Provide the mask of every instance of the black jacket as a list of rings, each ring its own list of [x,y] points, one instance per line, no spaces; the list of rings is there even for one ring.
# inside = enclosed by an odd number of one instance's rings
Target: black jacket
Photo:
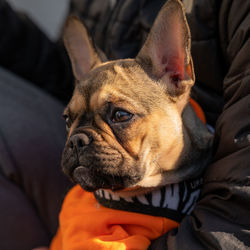
[[[194,1],[183,0],[186,10],[192,36],[192,51],[197,81],[191,95],[201,104],[207,116],[209,124],[216,125],[216,152],[212,163],[207,169],[201,198],[192,215],[185,218],[177,230],[172,231],[152,244],[151,249],[247,249],[250,245],[250,138],[250,34],[250,2],[245,0],[214,0]],[[61,47],[51,42],[30,22],[15,15],[4,2],[0,0],[0,19],[4,16],[6,25],[0,21],[0,31],[7,35],[0,38],[0,64],[31,81],[65,101],[71,94],[72,75],[68,67],[68,62]],[[102,49],[110,59],[129,57],[135,56],[144,41],[158,11],[165,1],[157,0],[117,0],[114,6],[110,5],[111,1],[72,0],[71,5],[71,12],[82,17],[98,47]]]

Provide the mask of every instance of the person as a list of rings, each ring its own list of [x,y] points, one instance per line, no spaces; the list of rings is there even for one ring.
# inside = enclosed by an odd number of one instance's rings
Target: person
[[[46,37],[28,18],[13,11],[7,2],[0,0],[0,28],[1,32],[0,47],[0,165],[0,250],[13,250],[17,249],[24,250],[31,249],[38,245],[48,245],[57,229],[58,215],[64,195],[71,186],[71,182],[62,174],[60,163],[61,155],[66,137],[65,125],[61,116],[64,106],[61,102],[46,93],[41,90],[48,90],[54,82],[62,84],[62,89],[58,89],[58,96],[65,95],[63,88],[64,81],[71,86],[70,67],[64,66],[68,61],[56,59],[65,56],[59,52],[59,48],[50,41]],[[57,73],[69,71],[68,80]]]
[[[150,249],[246,249],[250,247],[250,190],[249,186],[250,164],[250,79],[249,75],[250,61],[250,1],[238,0],[224,0],[220,1],[210,0],[201,1],[195,0],[183,0],[192,37],[192,53],[196,75],[196,83],[190,95],[202,106],[209,124],[215,127],[215,151],[212,163],[207,167],[201,197],[192,214],[184,218],[179,227],[151,243]],[[27,19],[12,10],[5,1],[0,0],[0,18],[2,18],[0,28],[4,35],[0,39],[0,65],[4,68],[31,82],[63,102],[67,102],[72,92],[73,79],[68,60],[61,43],[53,43],[35,26]],[[81,17],[93,38],[94,43],[111,59],[134,57],[143,43],[158,12],[166,0],[139,0],[115,1],[103,0],[101,5],[97,0],[71,0],[70,13]],[[40,179],[40,174],[33,179],[33,172],[29,172],[30,164],[25,164],[21,171],[16,170],[21,176],[21,186],[14,174],[6,175],[6,171],[1,171],[1,183],[8,182],[15,186],[18,190],[13,190],[9,187],[2,184],[0,199],[0,211],[2,223],[0,227],[0,248],[8,250],[12,249],[28,249],[39,246],[46,246],[54,231],[44,227],[42,233],[32,240],[29,233],[36,230],[37,225],[31,223],[28,230],[17,233],[18,223],[7,227],[10,216],[13,221],[19,221],[22,213],[14,213],[17,205],[24,202],[15,200],[11,203],[5,202],[7,198],[14,195],[19,198],[19,191],[26,198],[33,201],[25,210],[27,223],[33,218],[29,208],[34,211],[34,215],[41,225],[52,225],[56,227],[57,221],[44,222],[46,218],[36,211],[43,211],[44,207],[38,202],[44,198],[42,193],[30,192],[30,186],[25,183],[30,179],[35,180],[34,189],[37,183],[43,191]],[[59,185],[57,178],[52,178],[50,191],[59,186],[57,195],[61,197],[65,193],[67,184]],[[58,208],[59,201],[52,198],[45,200],[48,212],[56,202]],[[50,171],[54,171],[54,177],[60,174],[52,167],[46,167],[41,173],[46,172],[45,176],[50,175]],[[9,169],[8,165],[4,162],[0,162],[0,169]],[[20,148],[15,148],[13,143],[9,152],[19,152]],[[15,88],[16,92],[26,84],[22,83]],[[10,123],[10,116],[5,116],[5,123]],[[37,169],[49,164],[38,165],[34,161]],[[5,135],[10,130],[11,126],[6,128]],[[40,157],[47,151],[42,149]],[[43,185],[47,185],[47,181],[42,180]],[[61,126],[53,122],[53,126]],[[7,146],[3,144],[4,151]],[[37,199],[32,198],[37,194]],[[45,240],[43,234],[47,235]],[[24,244],[19,243],[23,240]]]

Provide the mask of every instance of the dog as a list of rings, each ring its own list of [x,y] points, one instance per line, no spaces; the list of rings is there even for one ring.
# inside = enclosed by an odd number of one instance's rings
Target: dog
[[[61,227],[51,249],[61,249],[62,242],[78,249],[107,249],[98,244],[113,239],[117,244],[125,244],[127,249],[146,249],[151,241],[177,225],[183,216],[190,213],[199,194],[199,188],[202,182],[200,178],[212,155],[213,136],[197,116],[190,104],[190,91],[195,81],[194,72],[190,49],[191,38],[182,3],[178,0],[168,0],[159,13],[144,44],[135,59],[126,59],[110,61],[103,59],[94,47],[86,29],[79,19],[71,16],[66,23],[64,33],[64,43],[70,58],[75,79],[75,87],[73,95],[63,114],[68,135],[62,157],[62,169],[77,186],[66,198],[60,215]],[[157,218],[135,215],[107,211],[105,207],[168,218],[160,223]],[[97,233],[96,228],[105,228],[105,232]],[[160,226],[168,223],[172,225],[162,228]],[[135,231],[134,237],[126,236],[130,234]],[[76,228],[81,228],[77,237]],[[96,201],[104,207],[97,206]],[[126,226],[117,227],[119,223]],[[104,218],[105,223],[99,222]],[[130,221],[123,221],[124,217]],[[95,228],[92,223],[97,223]],[[113,249],[118,249],[116,244]]]
[[[204,169],[211,157],[212,137],[210,133],[194,112],[189,103],[190,91],[195,79],[190,49],[190,33],[182,5],[179,1],[169,0],[160,12],[154,23],[147,40],[135,59],[127,59],[103,62],[94,48],[86,30],[82,23],[77,18],[70,18],[67,22],[64,33],[64,42],[72,64],[73,71],[76,81],[73,96],[64,112],[68,134],[68,138],[64,150],[62,160],[63,171],[75,182],[80,184],[83,189],[91,192],[101,189],[127,197],[148,192],[159,187],[172,183],[177,183],[192,177],[198,176]]]
[[[92,43],[86,29],[79,19],[72,17],[68,19],[64,32],[64,43],[70,58],[75,79],[75,87],[73,95],[63,114],[68,135],[62,157],[62,167],[64,172],[70,179],[95,196],[87,196],[78,189],[71,191],[65,200],[60,217],[60,228],[49,249],[128,249],[147,249],[151,241],[179,224],[170,220],[179,222],[181,219],[176,212],[180,212],[184,215],[190,213],[199,194],[199,188],[202,183],[200,178],[212,155],[213,136],[197,116],[190,104],[190,91],[195,81],[194,72],[190,49],[191,38],[182,3],[178,0],[168,0],[159,13],[143,46],[135,59],[127,59],[107,61],[104,55],[97,52]],[[102,206],[169,218],[165,221],[143,216],[112,212],[96,206],[95,198]],[[117,226],[117,221],[122,224],[121,228]],[[97,222],[97,226],[93,228],[93,222]],[[170,226],[160,226],[169,222]],[[109,245],[113,239],[115,246]],[[101,227],[105,232],[98,233]],[[100,222],[104,216],[105,223]]]

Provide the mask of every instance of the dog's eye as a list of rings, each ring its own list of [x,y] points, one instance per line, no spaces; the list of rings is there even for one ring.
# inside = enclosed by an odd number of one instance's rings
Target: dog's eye
[[[132,117],[133,115],[130,113],[123,110],[116,110],[113,114],[111,120],[114,123],[125,122],[129,121]]]
[[[65,119],[66,127],[67,132],[68,132],[72,124],[70,117],[67,115],[63,115],[64,119]]]

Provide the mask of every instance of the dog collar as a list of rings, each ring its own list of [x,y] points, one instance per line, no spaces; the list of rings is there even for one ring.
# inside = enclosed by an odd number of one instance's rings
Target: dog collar
[[[200,193],[200,189],[203,183],[203,178],[196,178],[198,179],[187,180],[180,183],[167,185],[159,189],[146,194],[127,198],[123,198],[113,193],[112,194],[105,190],[100,189],[95,192],[95,197],[99,203],[105,207],[132,212],[142,213],[149,215],[164,217],[180,222],[184,216],[191,213],[199,197]]]

